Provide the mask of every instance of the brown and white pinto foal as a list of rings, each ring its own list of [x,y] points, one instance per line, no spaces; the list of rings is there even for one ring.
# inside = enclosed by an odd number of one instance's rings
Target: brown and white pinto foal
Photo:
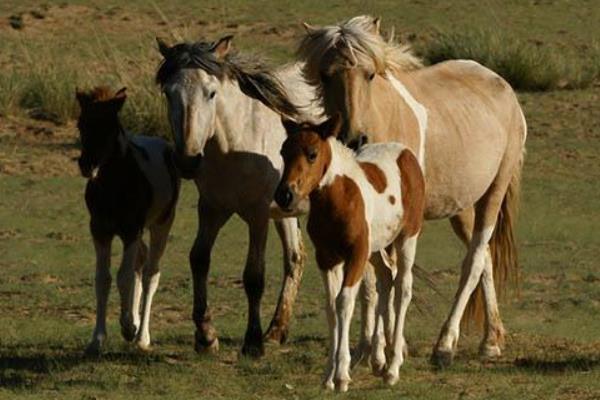
[[[310,201],[308,232],[315,247],[317,262],[323,276],[327,299],[326,308],[331,340],[328,365],[324,384],[326,388],[346,391],[350,380],[349,372],[350,364],[349,329],[356,297],[366,264],[372,254],[378,282],[379,301],[378,310],[379,322],[382,316],[388,333],[388,359],[384,376],[387,383],[396,384],[406,345],[403,334],[404,321],[412,293],[412,267],[415,255],[417,239],[423,219],[424,203],[424,180],[417,158],[404,145],[397,143],[367,145],[356,155],[336,139],[342,124],[341,118],[335,116],[320,125],[302,124],[283,120],[288,136],[282,147],[281,153],[285,164],[282,178],[275,195],[276,202],[284,210],[294,209],[299,201],[308,197]],[[395,289],[395,322],[386,318],[391,287]],[[398,263],[386,261],[390,250],[395,247],[398,255]]]
[[[111,281],[110,268],[112,239],[117,236],[122,240],[124,252],[117,278],[118,287],[121,297],[121,313],[120,320],[122,336],[128,341],[134,340],[139,348],[146,350],[150,345],[149,322],[152,299],[159,283],[159,260],[163,253],[174,217],[180,182],[174,164],[171,150],[166,142],[159,138],[136,135],[128,138],[120,123],[118,115],[126,99],[125,87],[114,94],[106,87],[98,87],[89,92],[77,91],[76,96],[81,109],[78,125],[82,147],[79,163],[81,174],[88,179],[85,194],[86,204],[90,214],[90,228],[96,252],[96,270],[95,285],[97,301],[96,324],[92,340],[87,349],[88,354],[98,354],[106,337],[106,308]],[[144,227],[150,230],[150,246],[148,250],[142,239]],[[143,296],[142,314],[140,319],[140,304]]]

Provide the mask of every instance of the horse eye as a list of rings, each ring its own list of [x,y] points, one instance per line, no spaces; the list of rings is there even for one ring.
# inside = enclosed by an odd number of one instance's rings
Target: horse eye
[[[210,92],[208,97],[210,98],[208,99],[213,99],[215,97],[216,93],[216,91],[212,91],[213,92]]]
[[[374,79],[375,75],[375,73],[371,73],[368,77],[368,80],[371,81]]]
[[[307,155],[307,158],[309,162],[310,163],[314,163],[316,160],[317,156],[317,152],[313,150],[314,151],[310,151]]]

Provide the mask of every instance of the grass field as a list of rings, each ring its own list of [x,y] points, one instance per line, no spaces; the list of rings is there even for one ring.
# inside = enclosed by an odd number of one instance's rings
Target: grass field
[[[132,102],[126,111],[129,127],[165,129],[162,101],[152,79],[159,57],[153,41],[155,35],[214,38],[221,33],[235,33],[238,48],[267,55],[275,62],[290,61],[303,19],[319,25],[362,13],[382,14],[384,28],[394,25],[400,37],[413,39],[417,48],[435,40],[437,31],[462,32],[486,28],[539,47],[572,52],[583,63],[593,40],[600,35],[600,4],[595,0],[327,1],[167,1],[61,1],[3,0],[0,4],[0,284],[0,398],[114,399],[127,398],[285,398],[292,399],[342,397],[321,392],[320,381],[326,358],[326,325],[322,301],[323,291],[311,251],[292,324],[289,344],[267,347],[267,356],[257,361],[238,357],[246,319],[246,302],[240,279],[247,243],[245,227],[236,217],[223,229],[214,251],[209,293],[221,342],[220,354],[211,357],[194,354],[190,274],[186,258],[196,230],[194,186],[185,183],[173,232],[162,266],[162,281],[155,299],[152,327],[154,346],[152,354],[140,354],[123,342],[119,334],[117,290],[113,287],[109,315],[109,338],[106,354],[97,360],[82,357],[93,328],[95,305],[93,289],[94,258],[83,200],[84,180],[78,176],[74,157],[78,154],[73,118],[75,114],[74,87],[106,82],[128,86]],[[600,242],[597,231],[600,226],[600,86],[597,80],[584,89],[519,93],[529,125],[519,233],[523,279],[520,296],[504,303],[501,309],[508,334],[505,354],[497,362],[481,362],[477,356],[478,335],[475,331],[462,337],[456,364],[444,371],[433,370],[427,361],[457,285],[462,249],[444,221],[427,223],[416,261],[431,274],[442,294],[437,294],[417,280],[415,294],[417,306],[409,310],[407,335],[411,355],[401,370],[401,381],[395,388],[387,388],[364,367],[355,368],[350,392],[344,398],[389,398],[600,399]],[[279,242],[273,231],[268,244],[266,293],[263,302],[263,327],[269,323],[280,285],[282,260]],[[113,265],[117,265],[121,248],[115,245]],[[22,29],[13,29],[9,22],[21,20]],[[25,100],[14,95],[26,92]]]

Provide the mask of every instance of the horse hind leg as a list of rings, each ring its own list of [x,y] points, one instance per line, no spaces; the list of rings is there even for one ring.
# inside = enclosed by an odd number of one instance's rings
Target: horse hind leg
[[[207,281],[210,264],[211,253],[218,233],[222,227],[230,217],[231,213],[208,206],[199,201],[198,208],[199,225],[198,232],[189,256],[190,265],[192,273],[194,299],[193,304],[193,319],[196,327],[194,348],[198,352],[214,352],[218,351],[219,344],[216,331],[212,323],[212,316],[207,303]]]
[[[507,167],[509,163],[503,163],[498,174],[483,197],[477,202],[475,210],[475,219],[473,233],[467,254],[463,262],[460,284],[450,314],[443,327],[433,353],[432,360],[436,365],[443,367],[450,365],[454,355],[460,331],[459,325],[470,297],[480,280],[486,265],[486,255],[488,251],[488,245],[492,237],[501,207],[511,181],[512,169]]]
[[[306,257],[300,229],[296,218],[285,218],[274,222],[283,247],[284,267],[283,282],[276,309],[273,318],[265,335],[265,339],[271,342],[282,344],[286,342],[288,336],[290,320],[303,273]]]
[[[358,295],[361,301],[360,310],[361,317],[360,336],[359,342],[352,355],[353,364],[356,365],[364,361],[368,364],[372,359],[373,352],[378,350],[373,346],[384,345],[385,339],[376,337],[383,334],[383,321],[378,325],[376,313],[378,298],[376,286],[376,277],[372,263],[368,262],[366,265]]]
[[[146,351],[150,349],[151,342],[149,325],[150,327],[151,308],[154,295],[158,287],[160,278],[159,262],[164,252],[173,219],[173,215],[167,222],[154,226],[150,228],[150,245],[149,254],[143,270],[143,302],[141,323],[136,340],[136,344],[139,349]]]
[[[483,357],[491,358],[500,356],[504,337],[504,328],[500,316],[493,274],[493,265],[490,250],[488,245],[485,258],[485,265],[480,283],[471,297],[461,323],[463,328],[471,321],[478,325],[484,322],[484,333],[480,348],[480,353]],[[451,218],[451,223],[455,233],[468,249],[469,244],[471,240],[474,222],[474,209],[470,208],[465,210],[461,213]],[[481,296],[483,296],[483,302],[481,302]]]

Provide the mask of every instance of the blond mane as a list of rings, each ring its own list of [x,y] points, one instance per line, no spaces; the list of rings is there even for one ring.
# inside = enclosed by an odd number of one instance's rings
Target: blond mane
[[[389,70],[393,72],[407,71],[422,68],[422,61],[411,52],[410,46],[396,43],[392,36],[386,41],[373,27],[377,20],[367,14],[353,18],[338,25],[332,25],[319,28],[309,28],[307,33],[302,40],[297,51],[298,56],[305,64],[303,71],[304,78],[311,84],[317,87],[321,87],[321,73],[325,67],[330,68],[337,66],[342,67],[354,66],[371,70],[376,73],[382,75]]]

